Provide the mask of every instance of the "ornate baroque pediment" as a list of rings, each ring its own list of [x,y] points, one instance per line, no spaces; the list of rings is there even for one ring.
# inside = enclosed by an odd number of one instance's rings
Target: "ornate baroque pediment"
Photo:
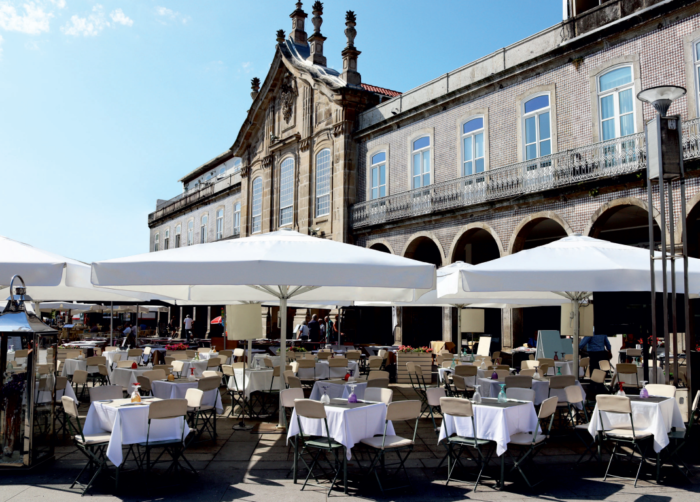
[[[284,120],[288,125],[292,118],[296,99],[298,92],[296,80],[289,72],[284,77],[280,91],[280,95],[282,114]]]

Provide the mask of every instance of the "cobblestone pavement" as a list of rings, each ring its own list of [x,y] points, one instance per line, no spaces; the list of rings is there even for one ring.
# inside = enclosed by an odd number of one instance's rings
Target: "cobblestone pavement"
[[[406,465],[412,482],[411,488],[389,492],[384,497],[373,480],[363,479],[361,465],[366,465],[366,455],[349,463],[349,497],[382,500],[523,500],[536,498],[550,500],[595,500],[660,502],[700,500],[700,475],[689,483],[669,467],[664,467],[662,485],[657,485],[652,478],[652,468],[646,469],[647,477],[634,488],[633,481],[616,479],[603,482],[604,467],[595,463],[575,464],[582,450],[576,439],[554,439],[536,460],[531,476],[544,481],[531,490],[515,472],[506,477],[505,491],[496,491],[493,479],[485,479],[475,492],[471,482],[455,482],[445,487],[446,467],[436,468],[445,454],[444,448],[438,444],[430,418],[420,422],[417,444]],[[138,473],[130,462],[120,481],[121,491],[115,495],[113,481],[105,475],[89,493],[93,500],[149,500],[188,501],[276,500],[309,502],[326,499],[328,488],[308,487],[302,492],[300,484],[293,484],[291,477],[292,454],[286,445],[286,435],[271,433],[233,432],[234,420],[220,417],[217,424],[218,439],[190,447],[186,455],[199,474],[198,478],[183,476],[176,479],[155,473],[147,477]],[[70,489],[71,482],[85,464],[84,459],[67,440],[55,449],[57,460],[49,466],[25,473],[5,473],[0,479],[0,502],[10,501],[50,500],[54,502],[80,499],[78,488]],[[395,400],[416,398],[409,386],[393,385]],[[394,425],[399,436],[412,434],[412,424],[400,423]],[[491,477],[498,477],[499,467],[495,460],[485,473]],[[468,463],[466,471],[459,477],[474,480],[474,471]],[[345,497],[341,489],[335,489],[330,496],[335,499]],[[273,430],[272,424],[262,424],[260,431]],[[87,413],[87,405],[82,405],[81,414]]]

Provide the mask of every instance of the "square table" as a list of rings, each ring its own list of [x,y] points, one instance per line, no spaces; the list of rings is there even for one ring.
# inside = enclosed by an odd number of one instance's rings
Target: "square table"
[[[195,377],[201,378],[203,376],[203,372],[207,370],[208,364],[208,360],[196,360],[185,360],[183,365],[182,376],[187,377],[190,373],[190,368],[194,368],[194,373]]]
[[[450,368],[438,368],[439,382],[443,382],[445,377],[455,372]],[[487,377],[486,373],[488,371],[480,368],[477,371],[477,378],[485,378]],[[470,382],[472,386],[476,382]],[[467,378],[474,378],[472,377],[464,377]]]
[[[686,429],[677,403],[674,398],[656,397],[651,397],[647,399],[642,399],[637,396],[628,396],[631,405],[632,417],[634,422],[635,432],[650,432],[654,438],[654,451],[658,453],[669,444],[668,432],[673,428],[679,431]],[[604,428],[608,430],[614,428],[629,428],[630,424],[629,416],[625,414],[609,413],[599,413],[597,404],[590,418],[589,433],[595,438],[598,432]],[[600,423],[602,414],[603,425]]]
[[[153,380],[151,383],[153,395],[160,399],[184,399],[188,388],[198,388],[198,382],[185,379],[179,379],[174,381],[162,380]],[[217,413],[223,414],[223,406],[220,393],[218,389],[214,389],[204,393],[202,401],[202,404],[206,406],[215,406]]]
[[[110,368],[114,367],[118,361],[122,360],[126,360],[127,352],[123,351],[116,350],[114,351],[107,351],[102,354],[106,359],[107,363],[107,367]]]
[[[325,407],[327,416],[328,428],[331,438],[346,447],[347,459],[351,460],[351,449],[362,440],[383,434],[387,407],[384,403],[371,404],[363,403],[353,404],[349,403],[333,402]],[[324,422],[320,419],[300,418],[301,423],[304,433],[313,436],[327,437]],[[296,410],[294,410],[290,420],[287,441],[299,433],[299,423],[297,419]],[[393,424],[389,422],[386,429],[387,435],[395,435]]]
[[[136,369],[124,368],[116,368],[112,370],[110,377],[111,384],[126,388],[129,393],[133,390],[133,384],[138,383],[137,377],[142,376],[145,372],[152,371],[152,367],[141,367]]]
[[[148,412],[150,403],[158,398],[144,398],[141,405],[132,405],[131,399],[119,399],[93,402],[89,408],[83,429],[86,435],[111,433],[110,439],[106,454],[107,458],[116,466],[120,466],[124,461],[122,449],[125,446],[146,442],[148,431]],[[162,420],[156,420],[151,423],[150,430],[150,442],[179,439],[183,436],[182,428],[184,423],[184,438],[188,435],[190,429],[185,420],[177,418]]]
[[[310,395],[309,399],[318,400],[322,397],[323,391],[322,386],[327,386],[327,394],[331,399],[338,398],[346,399],[351,395],[350,386],[351,382],[342,384],[327,382],[315,382]],[[354,382],[356,386],[355,391],[356,397],[359,399],[364,399],[364,394],[367,387],[367,382]]]
[[[249,369],[245,371],[245,395],[248,400],[253,392],[260,391],[269,391],[270,387],[272,383],[273,371],[272,369],[257,370],[251,370]],[[239,389],[243,388],[243,383],[244,377],[242,368],[235,368],[233,377],[229,378],[228,387],[230,389],[236,389],[236,383]],[[279,382],[275,381],[275,388],[279,388],[278,385]],[[235,382],[234,384],[233,378],[235,378]]]
[[[346,368],[339,367],[337,368],[332,368],[334,372],[331,372],[329,361],[317,361],[315,368],[315,377],[320,380],[334,378],[340,378],[344,377],[347,371],[351,371],[354,376],[358,377],[358,369],[356,361],[349,361]],[[314,377],[314,372],[309,368],[301,368],[297,373],[300,379],[310,379]]]
[[[533,379],[532,384],[532,388],[535,392],[535,405],[539,405],[545,400],[551,397],[557,396],[560,402],[566,400],[566,396],[565,389],[552,389],[550,394],[549,385],[549,379],[544,378],[539,380]],[[477,383],[481,385],[481,392],[482,397],[497,398],[500,391],[500,384],[504,384],[505,380],[492,380],[489,378],[483,378]],[[581,389],[585,401],[585,392],[578,381],[575,382]],[[577,408],[582,410],[582,405],[578,404]]]

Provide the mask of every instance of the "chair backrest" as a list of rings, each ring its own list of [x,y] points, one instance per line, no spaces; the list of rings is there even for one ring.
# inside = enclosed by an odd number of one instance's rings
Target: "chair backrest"
[[[86,358],[86,363],[87,367],[99,366],[101,364],[105,365],[106,363],[107,365],[106,357],[102,356],[94,356]]]
[[[379,356],[370,356],[369,365],[370,370],[378,370],[382,367],[383,359],[378,357]],[[376,359],[372,359],[372,357],[377,357]],[[409,363],[412,364],[414,363]]]
[[[186,351],[175,351],[172,355],[172,357],[176,360],[185,360],[188,358],[187,355]]]
[[[414,368],[415,375],[418,377],[423,378],[424,374],[423,373],[422,367],[418,365],[415,365]]]
[[[287,383],[290,389],[291,388],[302,389],[302,385],[301,381],[298,377],[294,376],[288,376],[287,379]]]
[[[386,388],[365,388],[364,401],[382,402],[387,405],[391,403],[393,398],[393,390]]]
[[[304,418],[317,419],[326,419],[327,417],[324,405],[320,401],[316,401],[308,399],[301,399],[295,401],[294,405],[297,416]]]
[[[106,347],[104,350],[104,352],[108,352],[115,351],[119,348],[115,347],[109,346],[111,347]]]
[[[197,349],[197,352],[202,353],[206,353],[211,352],[211,348],[205,347],[201,347]]]
[[[551,376],[549,379],[549,389],[564,389],[569,386],[575,385],[575,377],[572,375],[561,375],[557,376]]]
[[[301,359],[297,361],[298,364],[300,369],[305,368],[315,368],[316,362],[312,359]]]
[[[367,377],[368,382],[374,379],[380,378],[381,379],[389,379],[390,377],[389,373],[386,371],[380,371],[376,370],[378,371],[370,371]]]
[[[289,385],[288,379],[290,376],[293,377],[295,376],[295,372],[291,369],[287,369],[289,370],[285,370],[283,373],[285,384]]]
[[[62,396],[61,400],[63,408],[66,414],[73,418],[78,419],[79,415],[77,406],[75,401],[73,398],[66,396]]]
[[[647,384],[646,388],[650,396],[657,396],[664,397],[675,398],[676,391],[676,387],[672,385],[656,384]]]
[[[192,388],[187,388],[185,398],[188,406],[193,408],[197,408],[201,407],[204,393],[201,389],[197,388],[198,389]]]
[[[581,358],[578,366],[584,370],[584,375],[587,368],[589,367],[590,363],[590,358],[588,357],[584,357],[586,358]]]
[[[281,395],[280,393],[282,406],[286,408],[293,408],[295,404],[295,400],[300,399],[304,399],[304,394],[303,389],[299,388],[289,388],[281,391]]]
[[[513,399],[523,401],[529,401],[534,403],[535,399],[535,391],[529,388],[516,387],[512,387],[508,386],[506,389],[506,397],[509,399]]]
[[[139,375],[136,377],[141,390],[143,391],[150,392],[152,391],[151,380],[145,376],[143,375]]]
[[[527,389],[532,388],[532,376],[517,375],[519,376],[506,376],[505,379],[506,388],[525,388]]]
[[[435,387],[426,389],[426,395],[428,404],[433,407],[440,406],[440,399],[446,397],[446,392],[444,388],[440,387]]]
[[[611,367],[609,360],[605,359],[599,361],[599,368],[604,371],[607,372],[611,371],[612,368]]]
[[[130,349],[128,350],[127,357],[139,357],[143,354],[143,350],[138,348],[133,348],[135,349]]]
[[[541,358],[537,360],[540,366],[543,365],[543,364],[548,366],[549,367],[553,367],[555,366],[553,358]]]
[[[606,372],[601,369],[594,369],[591,375],[591,380],[596,383],[602,384],[605,382]]]
[[[123,398],[123,390],[121,386],[111,385],[105,385],[101,386],[89,388],[89,394],[91,402],[113,399],[119,399]]]
[[[389,379],[387,378],[376,378],[367,382],[367,389],[372,388],[388,388],[389,386]]]
[[[86,384],[87,382],[88,375],[87,371],[81,370],[75,370],[73,374],[73,376],[72,380],[74,384]]]
[[[523,360],[521,363],[521,370],[526,369],[534,369],[537,365],[537,361],[531,360]]]
[[[631,413],[631,406],[629,398],[625,396],[619,396],[598,394],[596,397],[597,409],[602,412],[619,413]]]
[[[627,363],[620,363],[616,365],[616,372],[619,374],[630,374],[637,375],[637,367],[635,364]]]
[[[452,363],[452,361],[450,360],[446,360],[441,363],[441,365],[437,365],[445,368],[450,368]],[[458,366],[460,365],[456,365],[456,367]]]
[[[499,351],[494,351],[491,356],[492,359],[495,360],[499,358],[500,358],[501,352]]]
[[[548,418],[554,414],[556,410],[558,402],[558,398],[556,395],[545,400],[541,403],[540,408],[538,415],[538,419],[543,419]]]
[[[566,401],[571,404],[581,403],[585,400],[580,386],[574,384],[570,386],[565,387]]]
[[[234,351],[232,350],[220,350],[219,353],[220,357],[226,357],[227,359],[231,357],[232,356]]]
[[[628,357],[641,357],[642,353],[642,350],[640,349],[633,349],[629,348],[631,349],[627,349],[626,353]]]
[[[233,350],[233,354],[236,358],[245,356],[245,350],[242,348],[237,348]]]
[[[171,373],[173,368],[171,367],[173,366],[165,365],[153,365],[153,370],[162,370],[165,376],[163,378],[167,377],[167,375]]]
[[[207,368],[216,368],[220,366],[221,362],[221,361],[218,357],[214,357],[207,360]]]
[[[343,367],[347,367],[348,365],[348,360],[344,358],[334,358],[329,360],[329,366],[332,368]]]
[[[166,364],[169,365],[170,365],[176,360],[174,357],[170,356],[166,356],[164,359]]]
[[[166,372],[162,369],[155,369],[153,370],[144,372],[142,375],[150,380],[162,380],[166,378]]]
[[[117,363],[122,360],[122,354],[120,353],[118,353],[113,356],[112,357],[112,361],[113,363]]]
[[[532,368],[528,369],[522,369],[519,374],[521,376],[533,377],[536,371],[536,369]]]
[[[470,377],[478,375],[478,369],[476,366],[468,365],[459,365],[455,367],[455,375],[465,377]]]
[[[264,360],[263,361],[265,367],[268,368],[273,368],[274,366],[270,357],[267,356],[260,359]]]
[[[219,377],[219,373],[216,371],[208,370],[206,370],[202,372],[202,376],[205,378],[210,377]]]
[[[573,361],[573,354],[565,354],[564,357],[565,361]]]
[[[448,414],[452,416],[465,417],[469,418],[474,416],[472,404],[469,400],[460,398],[441,397],[439,401],[440,407],[443,415]]]
[[[171,366],[173,371],[179,373],[183,372],[185,361],[181,360],[176,360],[172,362]]]
[[[123,361],[118,361],[117,364],[117,368],[132,368],[134,361],[125,360]]]
[[[503,380],[508,376],[510,375],[510,371],[506,369],[495,369],[497,370],[493,370],[497,373],[498,377],[499,380]]]
[[[329,352],[322,351],[317,354],[319,360],[326,360],[330,358],[332,354],[333,353]]]
[[[546,376],[550,367],[549,365],[543,364],[539,364],[536,369],[540,376],[542,377]]]
[[[361,359],[361,353],[358,351],[349,351],[346,353],[346,357],[348,360],[352,360],[356,361]]]
[[[418,400],[412,400],[408,401],[401,401],[393,402],[387,405],[387,409],[386,420],[397,421],[405,421],[417,419],[421,413],[421,402]]]
[[[196,351],[194,350],[186,349],[185,352],[187,356],[187,358],[191,359],[195,357]]]
[[[211,390],[218,389],[221,382],[220,376],[216,375],[202,378],[198,381],[198,389],[206,392]]]
[[[25,358],[28,357],[28,349],[21,349],[15,351],[15,359]]]
[[[98,371],[100,375],[109,377],[109,373],[107,368],[106,365],[102,364],[100,365],[98,365]]]
[[[188,398],[183,399],[171,399],[155,401],[152,401],[149,406],[149,412],[148,416],[149,420],[158,419],[169,419],[187,416]],[[191,391],[196,391],[196,389],[188,389],[187,394]]]
[[[233,366],[231,365],[222,365],[222,371],[225,376],[232,376],[234,375]]]

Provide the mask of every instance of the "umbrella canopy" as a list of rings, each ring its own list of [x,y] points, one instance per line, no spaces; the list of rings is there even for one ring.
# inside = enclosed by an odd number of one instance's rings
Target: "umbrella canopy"
[[[92,281],[94,285],[149,292],[182,300],[203,301],[219,304],[241,301],[260,301],[279,300],[281,316],[281,361],[286,361],[287,302],[291,297],[298,301],[336,301],[371,300],[412,301],[435,286],[435,269],[433,265],[330,240],[311,237],[291,230],[282,230],[255,236],[175,249],[94,263],[92,267]],[[279,379],[280,390],[284,389],[284,379]],[[280,405],[280,424],[284,408]]]
[[[56,286],[63,282],[71,286],[76,278],[75,273],[79,276],[83,263],[49,252],[31,246],[0,235],[0,288],[8,288],[11,278],[16,274],[21,275],[27,287],[36,286]]]
[[[50,311],[54,310],[63,311],[68,311],[68,310],[85,312],[83,311],[90,311],[96,306],[93,304],[76,303],[66,302],[42,302],[40,305],[40,311]]]
[[[210,324],[222,324],[223,321],[222,316],[218,316],[212,320]]]

